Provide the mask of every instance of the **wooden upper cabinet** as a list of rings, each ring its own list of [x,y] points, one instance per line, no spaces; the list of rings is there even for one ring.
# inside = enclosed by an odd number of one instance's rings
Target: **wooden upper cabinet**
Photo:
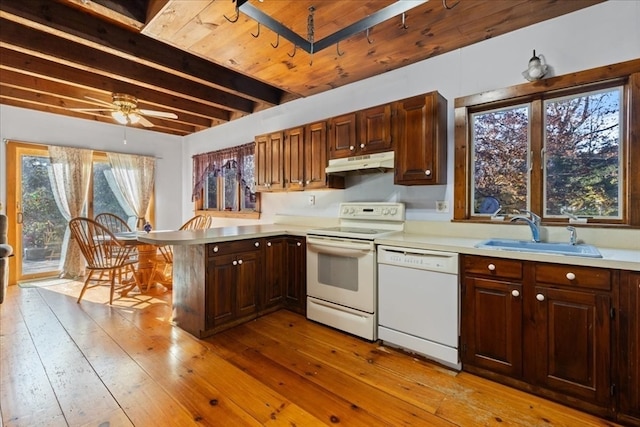
[[[426,94],[394,102],[395,118],[395,168],[394,183],[398,185],[405,185],[446,184],[447,144],[447,100],[436,91]]]
[[[387,104],[335,117],[330,119],[329,156],[333,159],[389,151],[393,151],[392,118],[392,104]]]
[[[309,124],[305,127],[304,155],[304,189],[344,188],[344,177],[335,175],[327,176],[325,170],[328,164],[327,121],[323,121],[315,123]]]
[[[283,153],[284,173],[284,187],[288,190],[296,190],[300,191],[304,189],[305,171],[304,165],[305,135],[305,126],[295,127],[284,132],[284,149]]]
[[[255,167],[256,191],[275,191],[284,189],[285,185],[283,176],[284,172],[283,164],[284,134],[282,131],[268,134],[256,136],[255,140],[256,144],[255,153]]]

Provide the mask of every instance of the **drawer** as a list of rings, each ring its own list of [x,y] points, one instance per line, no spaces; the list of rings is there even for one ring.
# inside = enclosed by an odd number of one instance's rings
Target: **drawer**
[[[489,276],[498,278],[513,279],[522,279],[523,273],[522,261],[497,258],[478,256],[464,256],[463,267],[465,274],[472,274]]]
[[[611,290],[612,274],[610,270],[601,268],[553,264],[537,264],[535,267],[535,280],[537,284],[551,284],[575,287],[581,287],[593,289]]]
[[[207,244],[207,252],[208,256],[225,255],[240,252],[244,252],[254,250],[260,250],[263,245],[262,239],[248,239],[242,240]]]

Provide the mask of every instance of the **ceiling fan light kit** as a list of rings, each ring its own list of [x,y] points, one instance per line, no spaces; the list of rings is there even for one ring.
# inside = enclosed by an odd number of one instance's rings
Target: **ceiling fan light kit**
[[[542,62],[541,57],[537,56],[535,50],[533,50],[533,56],[529,61],[528,66],[526,70],[521,73],[528,81],[534,81],[542,79],[546,74],[548,70],[548,66]]]
[[[114,120],[123,125],[141,124],[142,126],[150,128],[155,125],[143,116],[148,116],[169,119],[176,119],[179,117],[174,113],[142,109],[139,109],[137,105],[138,101],[134,96],[122,93],[112,93],[112,103],[105,102],[99,99],[84,96],[90,100],[109,108],[92,109],[74,108],[70,110],[85,112],[108,112]]]

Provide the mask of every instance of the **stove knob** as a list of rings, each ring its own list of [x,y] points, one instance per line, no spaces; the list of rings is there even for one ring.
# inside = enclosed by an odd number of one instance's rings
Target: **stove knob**
[[[354,214],[355,212],[355,208],[349,208],[349,214]]]
[[[391,208],[391,215],[396,215],[397,213],[397,208]]]
[[[344,215],[348,214],[349,210],[350,209],[345,207],[343,210],[343,215]]]
[[[382,215],[389,215],[389,209],[385,208],[382,211]]]

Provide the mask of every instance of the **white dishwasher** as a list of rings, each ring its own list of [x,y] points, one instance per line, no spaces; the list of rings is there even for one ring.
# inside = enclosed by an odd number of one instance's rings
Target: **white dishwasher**
[[[378,249],[378,309],[379,315],[378,338],[388,344],[408,350],[424,356],[457,370],[461,369],[458,352],[459,332],[459,305],[458,254],[454,253],[380,245]]]

